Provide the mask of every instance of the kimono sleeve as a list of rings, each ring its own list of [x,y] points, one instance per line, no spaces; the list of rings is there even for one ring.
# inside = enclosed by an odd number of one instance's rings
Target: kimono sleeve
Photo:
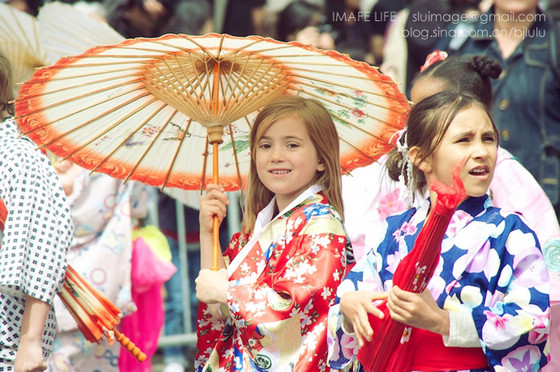
[[[544,351],[549,331],[549,276],[545,261],[535,235],[517,215],[510,215],[498,227],[499,235],[491,242],[501,254],[500,265],[489,289],[484,303],[474,307],[472,313],[482,344],[491,366],[502,366],[507,370],[521,370],[535,366],[543,367],[548,361]],[[496,266],[489,263],[486,270],[489,272]]]
[[[7,294],[20,297],[26,294],[50,304],[63,283],[66,269],[66,258],[67,250],[72,241],[73,229],[70,212],[64,193],[54,169],[46,157],[40,152],[35,150],[31,142],[20,139],[20,145],[14,148],[10,157],[2,159],[2,193],[8,212],[0,254],[0,290]]]
[[[372,249],[360,260],[356,264],[344,279],[337,290],[336,297],[334,304],[329,310],[327,339],[328,349],[328,362],[330,367],[336,369],[341,369],[354,361],[359,349],[358,342],[353,333],[349,333],[343,328],[342,324],[343,316],[340,311],[340,298],[346,293],[362,290],[375,291],[383,291],[382,284],[377,271],[378,264],[377,262],[376,251]]]
[[[493,180],[490,186],[492,193],[492,199],[494,205],[505,210],[515,211],[521,214],[527,219],[527,223],[531,229],[535,231],[541,243],[544,243],[553,237],[560,236],[560,226],[553,206],[542,188],[532,175],[520,162],[504,149],[500,148],[498,155],[498,166],[496,166]]]
[[[196,346],[197,350],[196,355],[196,364],[201,366],[205,364],[216,344],[217,340],[219,340],[225,327],[225,322],[214,318],[208,310],[207,304],[200,302],[198,307],[197,322],[197,341]],[[243,246],[248,241],[248,236],[240,233],[235,233],[232,238],[227,248],[224,252],[224,259],[228,264],[238,252],[241,246]]]

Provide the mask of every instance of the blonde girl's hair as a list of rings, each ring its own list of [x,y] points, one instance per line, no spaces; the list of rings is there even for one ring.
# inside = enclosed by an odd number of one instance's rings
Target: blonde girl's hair
[[[9,61],[5,55],[0,52],[0,119],[4,120],[4,112],[7,112],[9,116],[14,116],[14,107],[12,102],[14,98],[13,93],[13,78],[11,65]]]
[[[423,191],[427,184],[424,173],[414,164],[419,164],[433,153],[442,140],[445,133],[456,116],[465,109],[475,105],[485,111],[491,121],[498,145],[499,134],[486,105],[476,96],[467,92],[455,90],[446,90],[425,98],[421,100],[413,106],[409,114],[406,132],[401,138],[406,138],[406,144],[407,150],[415,146],[419,148],[417,159],[405,159],[401,151],[392,150],[389,154],[386,165],[390,178],[396,181],[402,176],[408,188],[414,191]],[[412,167],[412,173],[404,171],[405,167]]]
[[[325,166],[325,170],[317,173],[307,185],[320,184],[330,204],[338,211],[342,219],[343,213],[343,208],[341,188],[341,172],[339,160],[340,151],[338,134],[332,118],[324,106],[316,100],[303,98],[298,96],[286,95],[276,99],[261,110],[256,118],[250,134],[250,143],[251,161],[249,174],[247,180],[247,188],[242,231],[249,234],[254,226],[257,214],[273,199],[274,193],[267,189],[258,177],[256,167],[256,155],[259,141],[270,127],[280,119],[293,115],[299,117],[303,122],[308,132],[310,138],[317,152],[319,162]]]

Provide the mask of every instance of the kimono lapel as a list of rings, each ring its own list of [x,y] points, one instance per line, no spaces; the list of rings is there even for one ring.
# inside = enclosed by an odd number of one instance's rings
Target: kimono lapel
[[[476,198],[470,198],[463,203],[455,214],[449,226],[442,248],[442,253],[454,247],[458,247],[457,244],[460,240],[474,242],[468,248],[465,254],[455,260],[452,274],[455,281],[460,280],[466,270],[480,252],[486,248],[486,244],[491,236],[495,231],[496,226],[504,219],[499,209],[491,206],[490,199],[486,196]],[[484,224],[470,225],[474,221],[478,221],[480,216],[484,216]],[[473,229],[469,228],[473,225]]]
[[[228,267],[228,272],[230,279],[247,257],[263,257],[263,247],[268,247],[270,243],[275,241],[275,236],[284,231],[284,228],[271,228],[274,223],[304,201],[321,191],[322,187],[318,185],[313,185],[303,192],[282,211],[276,217],[272,218],[275,205],[275,198],[262,210],[258,213],[253,232],[250,239],[232,261]],[[266,266],[266,262],[259,262],[257,272],[250,276],[252,278],[258,278]]]

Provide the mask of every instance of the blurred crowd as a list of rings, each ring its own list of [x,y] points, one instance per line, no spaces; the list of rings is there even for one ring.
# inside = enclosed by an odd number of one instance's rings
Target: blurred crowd
[[[516,0],[220,0],[64,0],[78,9],[107,23],[125,38],[156,37],[168,33],[199,35],[215,32],[237,36],[260,35],[284,41],[296,41],[323,49],[335,50],[356,60],[380,67],[381,72],[392,77],[409,99],[411,85],[429,54],[437,49],[458,55],[484,54],[499,61],[503,73],[494,81],[492,114],[500,133],[500,145],[512,153],[540,184],[555,208],[558,217],[560,210],[560,59],[557,9],[560,1]],[[188,196],[192,202],[179,201],[184,208],[188,266],[184,268],[178,258],[180,253],[177,220],[176,198],[158,191],[149,194],[158,207],[159,217],[158,226],[167,239],[177,271],[165,284],[168,294],[165,298],[166,319],[163,332],[167,335],[184,334],[195,330],[197,303],[194,295],[185,300],[179,293],[194,293],[194,289],[180,291],[186,276],[192,285],[199,269],[197,195]],[[183,371],[192,369],[192,345],[168,346],[161,349],[167,372]],[[46,0],[0,0],[33,16],[38,15]],[[72,185],[87,188],[96,180],[86,181],[84,172],[78,171],[72,176]],[[191,324],[184,324],[184,300],[190,304]],[[222,232],[223,246],[227,244],[229,232]],[[131,188],[117,191],[130,198]],[[75,335],[68,333],[70,339]]]

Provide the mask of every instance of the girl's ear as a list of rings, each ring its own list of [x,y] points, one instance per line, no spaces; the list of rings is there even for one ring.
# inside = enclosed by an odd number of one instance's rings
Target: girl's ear
[[[325,171],[326,168],[324,164],[322,163],[324,162],[319,162],[317,166],[317,171],[320,172]]]
[[[423,159],[421,154],[420,152],[420,148],[416,146],[412,146],[408,151],[409,158],[416,167],[422,171],[422,172],[427,173],[431,172],[432,168],[431,160],[431,156],[427,156],[429,157]]]

